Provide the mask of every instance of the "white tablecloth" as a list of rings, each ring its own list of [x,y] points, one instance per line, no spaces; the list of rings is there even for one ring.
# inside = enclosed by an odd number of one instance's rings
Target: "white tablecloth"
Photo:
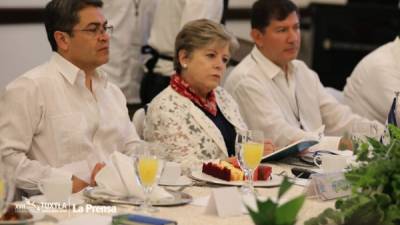
[[[221,218],[215,215],[211,215],[205,214],[205,207],[188,204],[188,205],[173,207],[159,207],[160,211],[153,214],[153,216],[177,221],[179,225],[202,225],[206,224],[221,225],[240,225],[253,224],[249,215],[247,213],[240,216],[225,218]],[[298,216],[297,224],[304,224],[304,221],[319,214],[326,208],[334,206],[334,201],[322,201],[318,199],[313,199],[307,198]],[[55,218],[63,224],[76,224],[77,218],[83,216],[85,214],[65,212],[63,213],[51,213],[50,215]],[[191,186],[183,190],[185,192],[193,196],[194,199],[210,195],[212,188],[218,188],[216,187],[201,187]],[[305,187],[294,185],[283,198],[290,199],[303,193]],[[278,187],[274,188],[258,188],[259,194],[266,197],[277,197]],[[118,213],[138,213],[133,206],[120,205],[117,208]],[[289,172],[290,168],[287,166],[277,165],[273,165],[274,174],[284,170]],[[40,225],[47,224],[55,224],[48,221],[42,221],[35,223]],[[72,219],[74,219],[73,223],[64,223]],[[111,217],[111,215],[103,214],[99,214],[101,215]],[[90,219],[87,214],[85,220]]]

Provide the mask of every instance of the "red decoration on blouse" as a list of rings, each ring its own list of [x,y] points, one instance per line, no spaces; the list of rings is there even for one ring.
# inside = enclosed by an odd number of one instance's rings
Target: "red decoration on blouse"
[[[197,95],[189,85],[189,84],[182,79],[180,75],[176,74],[171,77],[170,84],[171,86],[176,92],[189,99],[197,105],[208,112],[215,116],[217,115],[217,106],[216,99],[214,91],[211,91],[208,95],[206,99],[203,98]]]

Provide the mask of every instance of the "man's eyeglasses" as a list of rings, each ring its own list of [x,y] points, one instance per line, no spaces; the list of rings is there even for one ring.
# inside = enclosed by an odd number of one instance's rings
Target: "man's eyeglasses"
[[[86,32],[92,36],[95,37],[99,37],[100,35],[104,35],[105,33],[109,35],[111,35],[113,31],[113,26],[109,25],[111,26],[95,26],[91,28],[79,29],[74,29],[71,31],[75,31]]]

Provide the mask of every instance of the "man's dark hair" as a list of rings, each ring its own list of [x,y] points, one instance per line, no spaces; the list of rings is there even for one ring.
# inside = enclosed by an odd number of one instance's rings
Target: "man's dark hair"
[[[46,5],[44,13],[44,21],[48,39],[50,43],[51,47],[53,51],[57,51],[57,44],[54,37],[54,31],[61,31],[66,32],[72,36],[72,30],[75,25],[79,23],[79,19],[80,19],[78,14],[80,10],[89,6],[100,7],[100,9],[103,5],[103,2],[100,0],[52,0]]]
[[[292,1],[288,0],[258,0],[253,4],[251,12],[251,28],[256,29],[264,33],[265,28],[269,25],[272,19],[280,21],[285,19],[293,12],[299,13],[296,5]]]

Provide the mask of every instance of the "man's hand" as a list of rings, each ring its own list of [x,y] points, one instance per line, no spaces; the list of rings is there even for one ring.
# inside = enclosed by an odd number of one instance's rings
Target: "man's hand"
[[[274,152],[275,148],[275,147],[272,142],[271,140],[267,139],[268,140],[264,140],[264,156],[267,155],[268,155]]]
[[[97,185],[95,179],[95,178],[97,174],[105,165],[105,163],[101,162],[103,163],[97,163],[94,167],[91,174],[90,182],[90,186],[95,186]]]
[[[72,177],[72,185],[73,183],[72,192],[75,193],[76,193],[87,187],[89,184],[75,176],[74,174]]]

